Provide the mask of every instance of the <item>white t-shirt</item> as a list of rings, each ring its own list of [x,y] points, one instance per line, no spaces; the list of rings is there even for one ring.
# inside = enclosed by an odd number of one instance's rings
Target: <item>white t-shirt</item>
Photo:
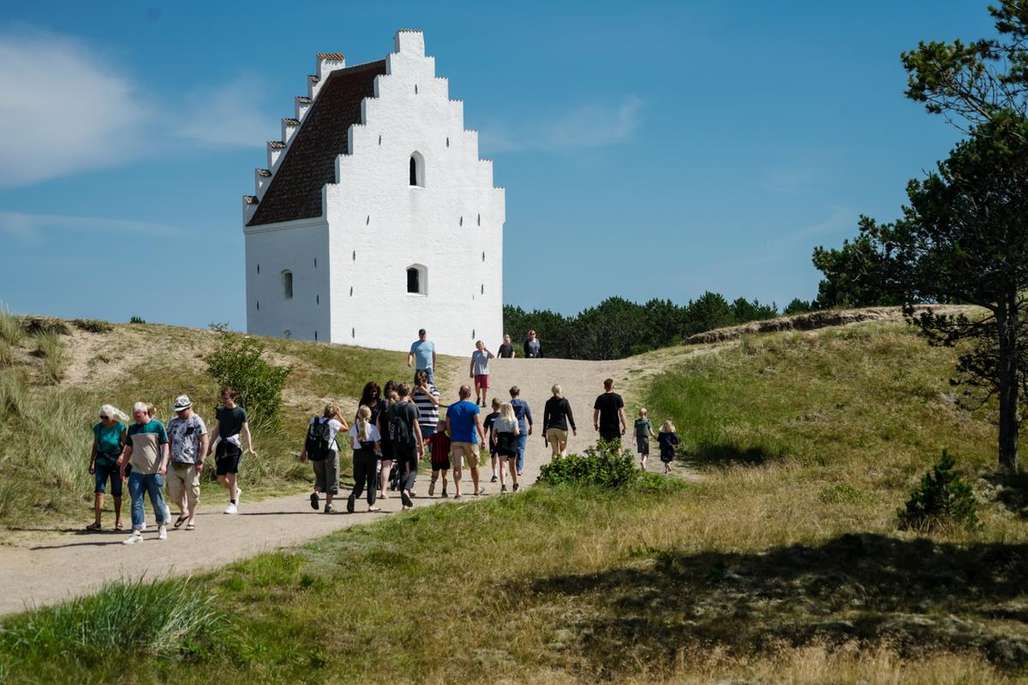
[[[358,427],[356,423],[349,429],[349,435],[351,438],[351,447],[355,450],[361,449],[361,442],[358,431]],[[377,426],[369,422],[368,429],[368,439],[364,442],[378,442],[381,440],[381,436]]]
[[[338,446],[336,439],[339,431],[342,430],[342,423],[336,419],[330,419],[327,423],[329,430],[329,445],[338,452]],[[312,417],[309,422],[309,425],[313,425],[316,421],[321,420],[321,417]]]

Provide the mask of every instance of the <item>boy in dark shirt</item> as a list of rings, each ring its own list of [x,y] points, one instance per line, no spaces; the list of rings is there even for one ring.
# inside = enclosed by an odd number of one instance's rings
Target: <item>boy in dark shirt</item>
[[[496,419],[500,416],[499,409],[501,404],[498,398],[494,397],[492,401],[492,412],[486,416],[483,425],[490,451],[492,475],[490,482],[494,483],[498,481],[497,474],[497,457],[496,446],[492,438],[493,425]]]

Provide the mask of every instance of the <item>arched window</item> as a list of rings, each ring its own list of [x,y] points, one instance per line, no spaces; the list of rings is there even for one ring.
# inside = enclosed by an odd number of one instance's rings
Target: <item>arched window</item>
[[[288,270],[285,270],[281,273],[283,292],[285,299],[293,299],[293,276],[292,272]]]
[[[410,266],[406,269],[407,287],[407,293],[412,294],[427,295],[427,269],[422,265],[415,264]]]
[[[409,165],[409,185],[413,187],[425,187],[425,164],[424,157],[418,152],[413,152],[410,158]]]

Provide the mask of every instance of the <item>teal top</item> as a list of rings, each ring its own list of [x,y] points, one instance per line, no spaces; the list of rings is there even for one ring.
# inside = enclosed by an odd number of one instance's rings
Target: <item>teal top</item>
[[[120,456],[124,442],[126,427],[123,423],[116,421],[108,427],[101,422],[93,426],[94,437],[97,453],[97,458],[106,458],[114,460]]]

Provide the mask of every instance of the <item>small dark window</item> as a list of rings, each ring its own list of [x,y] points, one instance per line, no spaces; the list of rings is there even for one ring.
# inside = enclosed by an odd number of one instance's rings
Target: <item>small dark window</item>
[[[314,258],[313,261],[313,265],[316,270],[317,267],[317,258]]]
[[[293,275],[291,271],[286,270],[281,273],[283,292],[285,299],[293,299]]]
[[[352,328],[351,331],[351,337],[354,338],[355,338],[355,328]]]
[[[451,138],[447,137],[446,138],[445,144],[446,142],[446,147],[450,147],[450,139]]]
[[[258,299],[256,302],[256,308],[259,312],[260,308],[260,303]]]
[[[409,165],[409,185],[413,187],[425,187],[425,161],[423,156],[418,152],[413,152],[410,158]]]
[[[356,262],[356,252],[355,249],[352,253],[352,261]]]
[[[476,331],[474,328],[472,331],[471,338],[474,339],[476,338]]]
[[[354,294],[354,289],[352,285],[349,290],[349,295],[352,297]]]
[[[319,305],[320,305],[320,295],[318,294],[316,294],[316,304]]]
[[[417,294],[421,292],[420,287],[420,273],[417,268],[412,267],[407,269],[407,292],[410,293]]]
[[[477,225],[480,226],[481,226],[481,216],[480,212],[477,216]]]
[[[414,186],[418,186],[417,169],[417,163],[414,157],[411,156],[409,166],[409,174],[410,176],[409,181],[409,185]]]
[[[318,333],[315,329],[314,334],[314,340],[317,341],[318,339]]]
[[[486,260],[486,253],[483,251],[481,256],[482,262],[485,262]]]
[[[260,274],[260,266],[259,262],[256,266],[256,270],[257,274]]]
[[[463,218],[461,215],[459,218],[459,226],[463,226]]]
[[[418,85],[416,83],[414,86],[414,91],[415,95],[417,95],[419,91]]]
[[[380,134],[378,137],[378,145],[381,146],[382,142],[382,137]]]
[[[480,287],[480,294],[483,294],[484,296],[484,284],[481,284]]]

